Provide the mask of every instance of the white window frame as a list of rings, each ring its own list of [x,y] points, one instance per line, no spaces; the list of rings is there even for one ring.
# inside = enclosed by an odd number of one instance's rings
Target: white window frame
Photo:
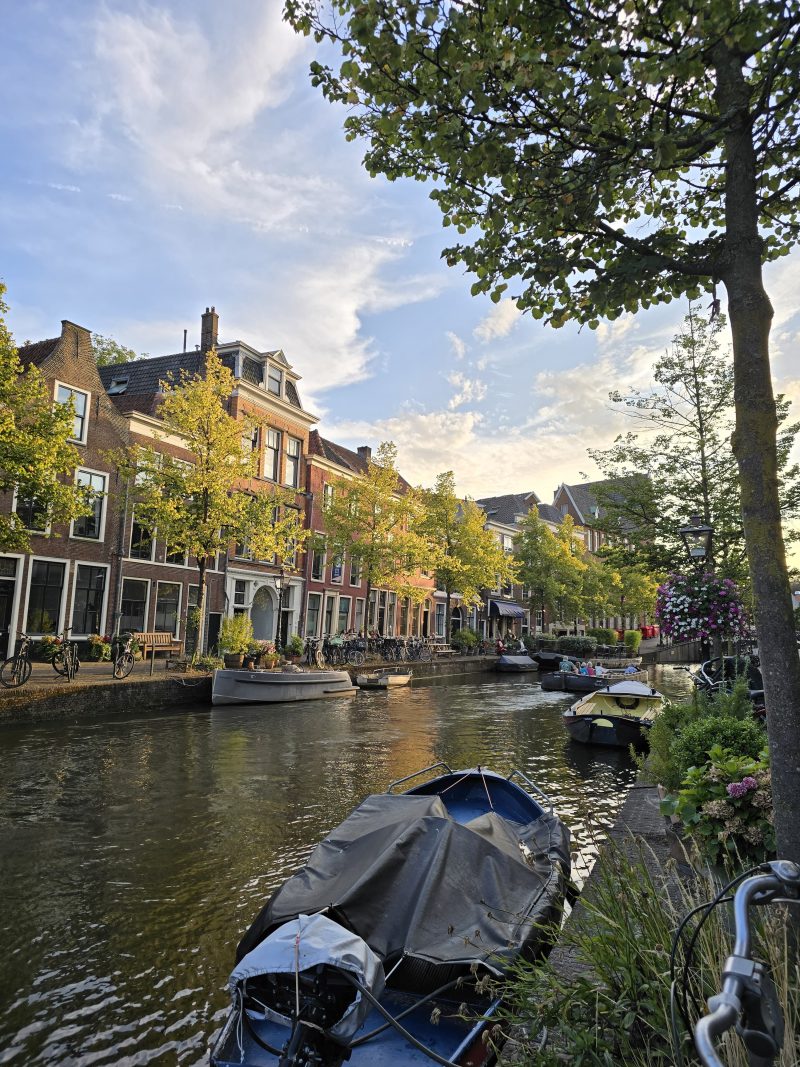
[[[152,588],[152,580],[148,578],[144,578],[128,574],[120,575],[120,600],[118,605],[121,619],[121,614],[122,600],[124,593],[124,585],[125,581],[132,581],[141,582],[146,585],[146,590],[144,614],[144,624],[141,632],[147,632]]]
[[[302,456],[303,450],[303,443],[302,439],[293,437],[287,433],[284,464],[285,477],[287,479],[285,483],[289,488],[300,489]],[[292,462],[296,463],[295,470],[295,481],[289,481],[289,469]],[[289,452],[289,448],[290,444],[297,444],[297,451],[296,456]]]
[[[366,624],[366,602],[364,597],[357,597],[354,601],[354,626],[357,632],[364,632]]]
[[[267,363],[265,382],[266,391],[275,397],[283,398],[285,377],[283,370],[272,363]],[[279,388],[277,392],[270,387],[270,383],[273,379],[272,375],[277,375]]]
[[[20,616],[19,611],[24,582],[23,577],[25,555],[18,553],[4,552],[0,554],[0,558],[17,560],[17,566],[14,578],[14,589],[8,641],[8,656],[12,655],[16,647],[17,632],[20,628]],[[3,580],[12,580],[4,578]]]
[[[104,543],[106,522],[107,517],[110,476],[108,472],[81,466],[75,469],[75,484],[78,485],[78,476],[81,472],[97,476],[103,477],[105,485],[101,500],[101,512],[99,536],[97,538],[83,537],[74,533],[75,519],[70,522],[70,539],[81,541],[85,543],[99,544]]]
[[[280,483],[282,453],[283,447],[283,432],[268,426],[264,438],[264,458],[263,463],[264,477],[268,480]],[[274,467],[274,474],[267,471],[266,464],[266,457],[270,449],[269,442],[270,434],[275,434],[277,437],[277,442],[276,459]]]
[[[105,570],[106,574],[102,606],[100,616],[100,625],[98,631],[103,636],[107,631],[106,627],[110,579],[110,564],[95,562],[76,558],[73,562],[72,570],[71,591],[69,603],[69,613],[72,620],[75,604],[75,596],[77,588],[77,572],[79,566],[87,566]],[[87,632],[72,630],[71,637],[78,638],[90,636]]]
[[[43,530],[31,528],[27,526],[23,528],[28,532],[40,536],[49,537],[51,532],[51,525],[49,517]],[[19,498],[18,487],[15,486],[12,496],[12,503],[11,510],[13,514],[17,514],[16,509]]]
[[[323,620],[323,614],[324,600],[322,591],[310,591],[307,595],[305,620],[306,618],[306,636],[315,637],[319,638]],[[309,604],[312,597],[318,598],[317,623],[316,629],[313,633],[308,631]]]
[[[162,584],[173,584],[178,586],[179,590],[178,602],[176,612],[176,627],[173,636],[176,640],[180,633],[181,615],[184,585],[182,581],[174,581],[167,579],[160,579],[156,581],[156,593],[154,603],[154,614],[153,625],[155,629],[155,611],[157,610],[158,596],[158,587]]]
[[[351,588],[361,588],[362,582],[362,576],[360,562],[356,557],[350,555],[349,572],[349,584]],[[354,575],[355,574],[356,579],[354,582]]]
[[[327,563],[327,548],[317,549],[311,548],[310,581],[324,582]],[[314,559],[317,555],[321,557],[321,565],[319,578],[314,576]]]
[[[71,436],[67,439],[72,442],[86,445],[88,434],[88,425],[90,413],[92,392],[88,390],[76,387],[67,383],[56,379],[54,382],[54,403],[64,406],[62,401],[58,401],[58,392],[60,387],[68,390],[72,393],[80,393],[86,397],[86,404],[85,415],[83,421],[83,436],[79,438]]]
[[[64,576],[62,586],[62,593],[58,619],[55,626],[55,634],[61,634],[63,630],[70,579],[70,573],[71,561],[64,558],[43,556],[37,554],[29,557],[27,573],[24,608],[22,614],[22,621],[27,628],[27,617],[28,613],[32,580],[32,571],[34,562],[50,562],[62,564],[64,568]],[[41,636],[41,631],[27,630],[31,636]]]
[[[330,584],[337,586],[344,586],[345,561],[343,556],[334,555],[331,560],[330,567]],[[333,571],[338,559],[339,563],[340,569],[340,574],[338,578],[334,577]]]
[[[150,556],[146,558],[137,556],[135,557],[131,555],[133,528],[136,522],[135,509],[135,505],[131,514],[131,523],[127,538],[127,549],[126,558],[135,563],[140,563],[153,562],[156,543],[156,529],[151,530],[150,551]]]

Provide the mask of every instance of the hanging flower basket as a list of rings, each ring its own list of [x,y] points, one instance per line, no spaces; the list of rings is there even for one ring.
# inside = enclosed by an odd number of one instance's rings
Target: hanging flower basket
[[[658,588],[656,614],[662,633],[676,641],[684,641],[743,636],[747,631],[747,617],[736,582],[709,572],[687,575],[673,574]]]

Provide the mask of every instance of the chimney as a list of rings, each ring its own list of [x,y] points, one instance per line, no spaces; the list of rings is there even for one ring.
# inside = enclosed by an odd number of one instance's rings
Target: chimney
[[[357,450],[359,457],[366,462],[371,460],[371,446],[360,446]]]
[[[218,340],[218,326],[219,318],[213,306],[209,310],[208,306],[201,318],[201,340],[200,349],[204,353],[217,346]]]

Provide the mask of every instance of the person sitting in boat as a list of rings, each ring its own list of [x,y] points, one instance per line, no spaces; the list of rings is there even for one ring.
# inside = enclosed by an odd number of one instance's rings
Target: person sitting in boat
[[[563,656],[559,664],[559,671],[563,673],[578,673],[576,666],[567,656]]]
[[[588,676],[593,677],[597,674],[594,666],[591,660],[586,663],[587,668],[586,672]]]
[[[601,677],[607,674],[605,667],[602,664],[598,663],[594,668],[594,672],[597,677]]]
[[[588,667],[586,661],[581,661],[579,669],[579,673],[584,676],[588,676]]]
[[[623,673],[628,675],[638,673],[637,667],[633,664],[629,664],[625,669]]]

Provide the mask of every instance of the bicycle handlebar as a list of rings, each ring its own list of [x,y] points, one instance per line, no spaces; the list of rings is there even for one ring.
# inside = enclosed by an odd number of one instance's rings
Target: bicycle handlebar
[[[708,999],[709,1013],[698,1020],[694,1030],[695,1047],[705,1067],[725,1067],[715,1051],[714,1042],[742,1019],[745,1024],[739,1031],[751,1055],[751,1063],[772,1064],[782,1045],[783,1019],[772,982],[764,966],[751,958],[751,932],[749,910],[751,906],[771,903],[780,892],[800,900],[800,866],[790,861],[777,860],[764,865],[763,873],[747,878],[737,889],[733,900],[735,935],[733,954],[726,959],[722,974],[722,991]]]

